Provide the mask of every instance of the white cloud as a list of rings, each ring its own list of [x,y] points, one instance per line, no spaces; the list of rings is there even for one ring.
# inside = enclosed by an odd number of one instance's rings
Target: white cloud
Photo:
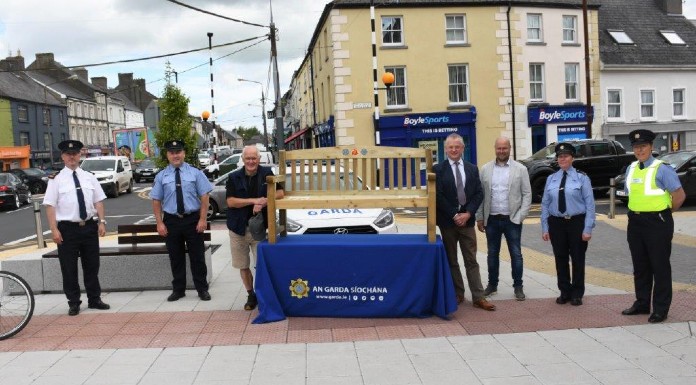
[[[0,5],[0,57],[21,51],[27,65],[33,61],[36,53],[53,52],[57,61],[69,66],[143,57],[208,47],[207,32],[213,32],[212,44],[216,45],[268,34],[270,29],[248,25],[206,15],[163,0],[1,0]],[[275,96],[269,70],[270,42],[267,40],[251,48],[215,61],[213,66],[216,117],[226,129],[238,125],[262,127],[261,108],[247,104],[260,104],[261,86],[252,83],[238,82],[237,77],[262,82],[267,99],[273,100]],[[328,0],[274,0],[272,4],[274,19],[278,32],[279,74],[281,85],[281,96],[288,88],[292,73],[304,55],[315,26]],[[197,116],[204,110],[210,110],[209,51],[198,52],[169,58],[172,68],[179,72],[179,86],[191,100],[190,112]],[[270,22],[269,1],[253,0],[180,0],[184,3],[229,17],[267,26]],[[111,87],[118,83],[117,73],[133,72],[135,78],[144,78],[151,93],[159,96],[165,81],[154,82],[164,77],[166,58],[147,61],[88,68],[90,77],[106,76]],[[226,56],[250,43],[213,49],[212,58]],[[272,108],[273,103],[267,103],[267,109]],[[203,63],[199,68],[185,71]],[[269,121],[269,131],[274,126]]]

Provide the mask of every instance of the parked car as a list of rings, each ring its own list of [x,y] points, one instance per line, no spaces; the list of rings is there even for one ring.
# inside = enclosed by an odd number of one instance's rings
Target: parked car
[[[23,203],[28,204],[32,202],[32,194],[28,185],[12,173],[0,173],[0,207],[9,207],[17,209],[20,208]]]
[[[622,145],[617,141],[602,139],[569,140],[568,142],[576,148],[576,154],[574,158],[573,167],[584,172],[589,176],[593,188],[597,194],[604,194],[609,190],[610,179],[623,171],[635,158],[633,154],[626,151]],[[551,143],[534,154],[529,158],[521,161],[528,169],[534,202],[540,202],[542,197],[547,177],[557,171],[559,167],[555,155],[555,149],[556,143]]]
[[[238,168],[238,164],[241,158],[241,153],[239,154],[234,154],[225,159],[219,163],[218,168],[218,174],[223,175]],[[211,171],[205,170],[204,171],[208,177],[211,175]]]
[[[685,192],[687,199],[696,198],[696,151],[692,150],[690,151],[681,151],[666,153],[657,157],[675,169]],[[615,177],[616,192],[616,198],[627,204],[629,198],[625,191],[625,172]]]
[[[310,234],[372,234],[397,233],[393,212],[389,209],[377,208],[371,209],[345,208],[343,209],[299,209],[287,211],[287,231],[289,235]],[[229,172],[214,181],[213,185],[214,189],[210,194],[208,214],[209,220],[218,214],[225,214],[227,210],[226,197],[226,182],[231,172]],[[352,181],[352,173],[349,173],[348,184]],[[343,175],[340,183],[344,183]],[[324,172],[324,182],[327,174]],[[358,178],[358,184],[362,182]]]
[[[81,162],[81,166],[84,170],[89,171],[95,174],[103,189],[106,195],[112,197],[117,197],[122,192],[131,193],[134,184],[132,167],[129,159],[124,156],[102,156],[87,158]]]
[[[139,183],[140,181],[153,180],[157,174],[160,170],[156,163],[154,159],[150,158],[146,158],[139,163],[135,168],[133,173],[133,177],[136,183]]]
[[[203,168],[209,165],[211,161],[211,154],[206,151],[202,151],[198,153],[198,159],[199,165],[202,169]]]
[[[46,173],[42,170],[38,168],[28,168],[24,169],[13,169],[9,171],[16,176],[29,186],[30,191],[34,194],[41,194],[45,192],[47,185],[48,181],[48,177]]]

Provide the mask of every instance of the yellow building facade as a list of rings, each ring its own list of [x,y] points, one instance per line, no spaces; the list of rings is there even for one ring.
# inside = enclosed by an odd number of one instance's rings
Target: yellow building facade
[[[444,159],[443,143],[448,134],[455,132],[463,136],[467,145],[465,156],[470,161],[482,164],[494,158],[493,142],[499,136],[514,137],[517,157],[531,155],[533,148],[528,107],[569,105],[576,108],[584,101],[584,75],[581,12],[577,7],[567,7],[531,8],[499,6],[473,6],[461,1],[459,6],[420,6],[386,5],[374,8],[373,16],[368,2],[363,6],[346,6],[337,1],[328,4],[315,30],[307,56],[293,76],[291,90],[286,101],[293,116],[285,116],[295,132],[303,131],[312,147],[332,145],[388,145],[431,148],[436,152],[437,162]],[[545,77],[546,99],[530,101],[530,63],[547,61]],[[566,60],[578,64],[575,100],[568,101],[563,94],[566,84],[563,72]],[[563,24],[575,19],[575,43],[556,47],[556,35],[563,35]],[[381,82],[374,83],[375,61],[378,78],[385,72],[392,72],[397,79],[388,91]],[[513,82],[510,81],[510,53],[508,42],[508,24],[512,43]],[[552,134],[554,125],[544,124],[549,142],[556,138]],[[375,56],[372,47],[372,19],[375,24]],[[548,26],[549,30],[536,29],[536,21]],[[538,32],[542,41],[528,41],[528,36],[536,37]],[[596,9],[589,12],[596,25]],[[595,28],[590,45],[597,42]],[[379,120],[374,119],[377,103]],[[374,88],[379,88],[375,101]],[[538,80],[532,88],[539,89]]]

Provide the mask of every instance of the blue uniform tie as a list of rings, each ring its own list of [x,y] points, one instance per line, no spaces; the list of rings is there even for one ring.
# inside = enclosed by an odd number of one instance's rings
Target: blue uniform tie
[[[176,167],[175,172],[176,197],[177,207],[177,214],[183,215],[185,212],[183,193],[180,174],[180,169]]]
[[[76,171],[73,171],[73,175],[74,183],[76,188],[79,207],[80,217],[83,221],[87,219],[87,214],[84,196]]]

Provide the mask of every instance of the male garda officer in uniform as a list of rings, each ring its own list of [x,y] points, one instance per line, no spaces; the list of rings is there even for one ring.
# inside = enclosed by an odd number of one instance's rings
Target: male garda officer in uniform
[[[65,167],[58,173],[50,176],[43,202],[46,207],[46,213],[53,240],[57,244],[63,282],[63,289],[68,300],[70,317],[79,314],[81,301],[78,277],[78,258],[81,258],[85,288],[88,300],[88,308],[105,310],[111,307],[100,299],[101,289],[98,277],[100,264],[99,253],[99,236],[104,236],[106,232],[103,201],[106,197],[97,179],[94,175],[79,168],[80,156],[83,144],[75,140],[67,140],[58,144]]]
[[[637,160],[630,165],[626,173],[625,189],[629,197],[627,238],[633,261],[636,300],[632,306],[621,313],[625,315],[650,314],[652,297],[652,313],[648,320],[651,324],[661,322],[667,318],[672,298],[672,284],[670,259],[674,225],[672,213],[680,208],[685,199],[685,194],[678,177],[673,168],[652,157],[652,145],[655,135],[652,131],[641,129],[632,131],[629,135],[633,150]]]
[[[211,297],[208,291],[207,268],[205,263],[203,234],[207,227],[207,212],[209,201],[209,196],[212,186],[205,175],[198,169],[185,162],[184,143],[177,139],[164,144],[169,165],[156,176],[149,196],[153,201],[153,208],[158,234],[164,237],[169,254],[173,278],[172,282],[173,290],[167,301],[175,301],[185,296],[186,282],[186,251],[188,250],[193,281],[199,297],[202,301],[209,301]]]

